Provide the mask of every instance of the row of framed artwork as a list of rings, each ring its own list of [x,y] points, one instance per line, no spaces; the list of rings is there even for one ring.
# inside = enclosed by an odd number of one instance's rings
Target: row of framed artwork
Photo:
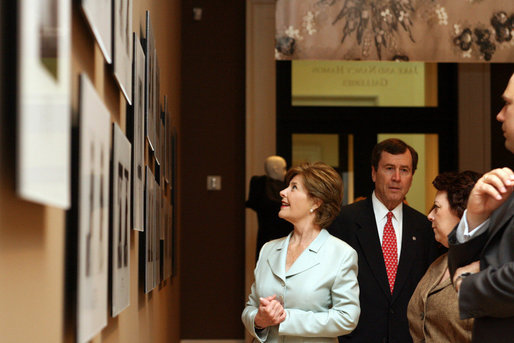
[[[80,6],[88,24],[104,56],[106,64],[111,64],[114,77],[127,103],[126,136],[117,123],[111,124],[112,116],[86,75],[80,74],[78,120],[71,125],[71,0],[20,0],[17,5],[18,44],[17,97],[16,191],[21,198],[31,201],[68,210],[68,231],[73,233],[75,245],[66,247],[75,262],[73,274],[77,292],[74,300],[77,342],[87,342],[107,325],[109,296],[111,300],[110,314],[114,317],[130,305],[130,239],[132,230],[139,231],[139,276],[144,282],[144,292],[148,293],[174,273],[174,198],[176,134],[173,130],[166,95],[161,106],[160,85],[160,72],[150,14],[146,12],[145,38],[140,40],[132,28],[132,0],[81,0]]]
[[[72,180],[77,188],[72,197],[73,203],[68,222],[76,231],[76,246],[68,247],[71,252],[78,251],[76,266],[77,298],[77,342],[87,342],[107,324],[109,295],[111,299],[111,315],[115,317],[130,305],[130,239],[132,230],[140,231],[139,260],[139,277],[143,281],[145,293],[150,293],[160,282],[172,277],[173,268],[174,222],[172,188],[153,173],[150,167],[142,165],[145,171],[140,176],[133,158],[136,154],[131,143],[117,123],[111,123],[111,115],[86,74],[80,74],[79,116],[78,126],[74,130],[72,150],[77,152],[78,160],[73,166]],[[142,205],[144,224],[140,227],[135,227],[133,212],[140,210],[134,204],[136,200]],[[138,195],[135,186],[136,182],[143,186],[142,193]]]
[[[17,193],[24,199],[65,209],[70,208],[70,152],[69,148],[71,115],[71,84],[70,80],[71,66],[70,40],[71,32],[71,4],[69,0],[19,0],[18,5],[19,16],[18,29],[20,33],[18,51],[19,55],[17,101],[18,114],[17,137]],[[151,151],[167,183],[171,183],[171,168],[166,149],[169,145],[171,127],[166,127],[162,124],[171,119],[162,117],[161,113],[168,117],[166,96],[162,112],[160,102],[160,69],[149,11],[146,12],[146,37],[139,42],[137,34],[132,31],[132,0],[82,0],[81,5],[84,14],[108,64],[112,63],[114,76],[128,104],[137,110],[143,112],[143,122],[137,124],[142,126]]]

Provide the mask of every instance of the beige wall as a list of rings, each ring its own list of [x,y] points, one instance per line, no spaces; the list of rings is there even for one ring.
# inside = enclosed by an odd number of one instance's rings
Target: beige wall
[[[65,225],[65,211],[20,200],[14,192],[14,115],[9,115],[9,119],[2,114],[0,160],[0,342],[74,342],[74,324],[66,321],[65,314],[70,305],[66,297],[65,272],[66,253],[74,253],[66,250],[66,232],[73,229]],[[162,284],[146,296],[138,284],[138,232],[131,232],[131,305],[116,318],[109,318],[108,325],[91,342],[179,342],[179,275]],[[133,0],[133,29],[140,37],[144,36],[145,10],[150,9],[161,73],[161,97],[167,94],[169,110],[174,113],[173,126],[178,126],[180,74],[180,0],[159,1]],[[75,113],[78,106],[78,75],[82,72],[87,73],[112,115],[112,121],[117,121],[125,131],[125,100],[114,79],[111,66],[106,65],[99,49],[76,2],[73,2],[72,28],[72,106]],[[4,57],[4,64],[9,67]],[[179,228],[175,228],[179,236]]]

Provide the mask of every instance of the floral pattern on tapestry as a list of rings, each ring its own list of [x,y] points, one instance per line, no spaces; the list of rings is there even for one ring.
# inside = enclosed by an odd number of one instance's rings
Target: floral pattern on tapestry
[[[291,59],[386,60],[441,62],[514,62],[514,1],[510,0],[278,0],[276,7],[276,35],[275,56],[277,60]]]

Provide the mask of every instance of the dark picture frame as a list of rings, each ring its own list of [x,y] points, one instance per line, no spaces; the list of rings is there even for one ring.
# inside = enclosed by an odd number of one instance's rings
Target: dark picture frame
[[[155,206],[156,202],[155,198],[156,192],[155,193],[156,184],[154,175],[148,166],[146,167],[145,186],[145,231],[141,233],[142,237],[140,247],[142,252],[142,271],[144,274],[144,293],[147,294],[151,292],[155,287],[154,280],[155,246]]]

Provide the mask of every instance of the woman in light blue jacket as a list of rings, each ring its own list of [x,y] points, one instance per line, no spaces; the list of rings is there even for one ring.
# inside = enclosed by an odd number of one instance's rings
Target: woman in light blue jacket
[[[356,327],[360,313],[359,298],[357,254],[349,245],[328,233],[324,228],[328,226],[339,212],[342,200],[342,180],[338,173],[325,163],[319,162],[312,164],[306,164],[290,169],[286,176],[287,188],[281,191],[282,205],[279,216],[294,224],[294,230],[286,237],[269,242],[263,246],[254,272],[255,280],[247,303],[242,315],[243,323],[252,336],[259,342],[337,342],[337,336],[348,334]]]

